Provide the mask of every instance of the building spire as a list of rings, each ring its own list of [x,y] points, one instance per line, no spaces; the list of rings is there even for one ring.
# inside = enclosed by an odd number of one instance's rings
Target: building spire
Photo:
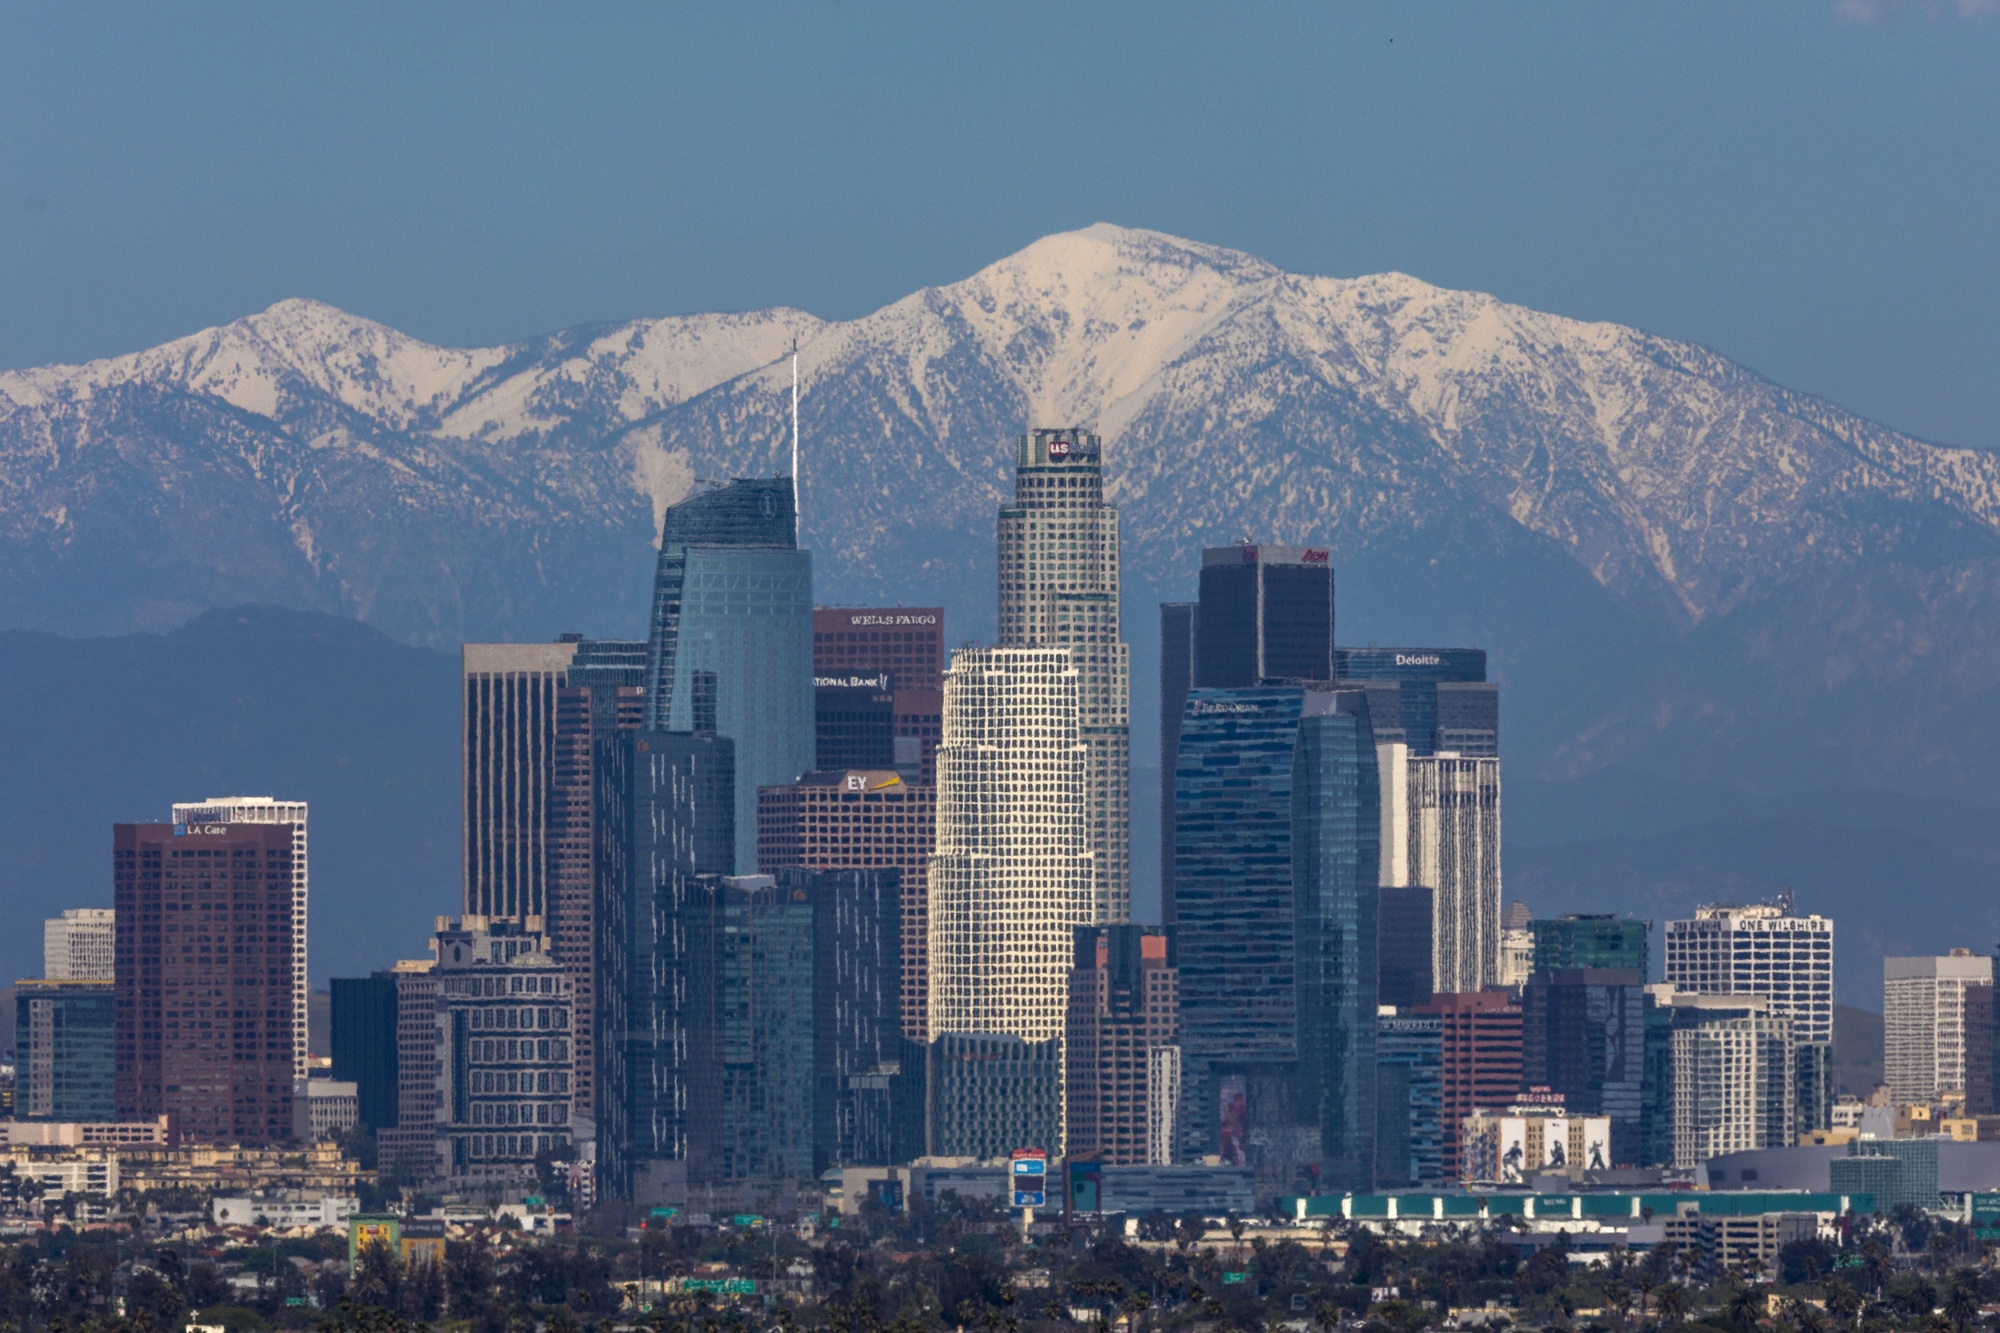
[[[793,340],[791,357],[792,385],[791,477],[794,484],[794,527],[796,540],[800,520],[799,475],[799,390],[797,337]]]

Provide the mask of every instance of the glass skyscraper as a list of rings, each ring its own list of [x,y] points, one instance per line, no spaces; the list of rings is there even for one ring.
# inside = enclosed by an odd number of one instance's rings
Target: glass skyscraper
[[[646,702],[647,726],[653,731],[715,733],[735,742],[734,870],[755,867],[757,787],[789,783],[814,767],[815,729],[811,555],[797,548],[792,479],[782,476],[767,479],[740,479],[690,497],[666,510],[650,628]]]
[[[18,981],[14,987],[16,1071],[14,1116],[22,1120],[103,1121],[116,1118],[114,1087],[115,986],[111,980],[32,980]]]
[[[735,774],[730,740],[716,735],[618,730],[598,740],[593,761],[595,817],[596,1043],[598,1084],[595,1104],[601,1177],[611,1197],[628,1197],[651,1163],[686,1163],[688,1139],[688,919],[698,876],[725,873],[733,862]]]
[[[1379,827],[1373,741],[1362,694],[1295,686],[1192,690],[1185,709],[1176,774],[1175,865],[1188,1151],[1256,1165],[1266,1184],[1287,1190],[1316,1180],[1348,1189],[1373,1178],[1373,1025],[1376,1007],[1376,880]]]
[[[1402,741],[1413,757],[1448,752],[1474,757],[1495,757],[1498,753],[1498,686],[1487,681],[1486,652],[1482,649],[1415,648],[1339,648],[1334,651],[1336,679],[1368,689],[1378,742]]]

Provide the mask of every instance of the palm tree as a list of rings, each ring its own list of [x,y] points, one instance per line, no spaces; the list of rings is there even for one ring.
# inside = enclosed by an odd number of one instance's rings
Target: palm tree
[[[1862,1310],[1862,1299],[1852,1286],[1840,1278],[1832,1278],[1823,1287],[1825,1307],[1828,1313],[1843,1324],[1852,1325]]]
[[[1661,1322],[1664,1326],[1673,1327],[1680,1323],[1687,1309],[1687,1295],[1685,1289],[1678,1285],[1670,1284],[1660,1289],[1656,1304]]]
[[[1960,1270],[1954,1277],[1944,1303],[1943,1312],[1961,1333],[1977,1318],[1979,1310],[1978,1294],[1976,1282],[1966,1270]]]
[[[1726,1308],[1729,1319],[1741,1328],[1750,1329],[1756,1326],[1764,1310],[1765,1303],[1760,1293],[1752,1286],[1745,1285],[1738,1287],[1728,1300]]]
[[[1788,1305],[1788,1315],[1796,1333],[1825,1333],[1826,1328],[1825,1315],[1819,1307],[1803,1299],[1794,1298]]]

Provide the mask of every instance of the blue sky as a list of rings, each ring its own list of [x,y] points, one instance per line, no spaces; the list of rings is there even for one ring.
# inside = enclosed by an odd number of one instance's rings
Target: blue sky
[[[129,351],[302,294],[446,343],[487,343],[596,319],[789,303],[829,317],[855,316],[923,285],[954,280],[1048,232],[1106,219],[1240,247],[1297,270],[1342,274],[1395,269],[1574,316],[1615,320],[1704,343],[1772,377],[1935,440],[2000,447],[2000,16],[1993,1],[1608,5],[1218,4],[674,6],[21,5],[0,1],[0,367]]]

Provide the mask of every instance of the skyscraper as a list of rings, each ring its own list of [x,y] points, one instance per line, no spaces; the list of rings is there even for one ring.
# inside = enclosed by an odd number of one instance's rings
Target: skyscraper
[[[877,871],[891,869],[898,871],[901,930],[901,1018],[903,1034],[917,1042],[927,1041],[928,875],[936,828],[935,786],[909,782],[893,771],[850,771],[809,773],[793,785],[761,788],[759,812],[759,873],[772,874],[788,869]]]
[[[936,844],[929,868],[928,1037],[934,1044],[949,1035],[976,1034],[979,1041],[949,1043],[949,1052],[999,1050],[988,1039],[1015,1038],[1033,1048],[982,1071],[983,1055],[943,1060],[934,1045],[929,1083],[932,1152],[955,1154],[1010,1125],[1060,1128],[1062,1095],[1059,1049],[1065,1026],[1072,929],[1095,918],[1093,862],[1085,800],[1087,747],[1079,735],[1079,673],[1069,648],[998,648],[959,650],[946,677],[943,744],[938,755]],[[956,1076],[995,1073],[1004,1064],[1034,1086],[1007,1109],[1017,1121],[989,1123],[981,1101],[994,1087],[965,1088]],[[939,1109],[977,1114],[979,1124],[938,1121]]]
[[[1064,1057],[1066,1066],[1065,1145],[1070,1156],[1092,1156],[1105,1165],[1170,1164],[1172,1158],[1156,1159],[1159,1147],[1173,1144],[1175,1126],[1156,1124],[1156,1115],[1174,1110],[1167,1088],[1155,1088],[1157,1073],[1169,1084],[1178,1084],[1178,993],[1172,931],[1168,928],[1118,923],[1076,928]]]
[[[802,1180],[815,1174],[814,908],[808,880],[792,876],[782,889],[772,876],[700,876],[688,908],[687,1134],[689,1179],[696,1182]]]
[[[1465,1119],[1477,1110],[1503,1108],[1516,1100],[1522,1088],[1522,1010],[1504,991],[1487,990],[1474,993],[1437,993],[1418,1013],[1440,1019],[1441,1087],[1444,1173],[1447,1179],[1460,1179],[1463,1171],[1463,1140]]]
[[[539,922],[439,917],[435,939],[439,1021],[437,1157],[448,1180],[459,1185],[532,1183],[538,1154],[566,1149],[570,1142],[571,1079],[574,1055],[570,1042],[572,993]]]
[[[1795,1135],[1794,1054],[1791,1022],[1775,1013],[1720,1010],[1701,1013],[1684,1025],[1677,1023],[1671,1035],[1674,1091],[1674,1165],[1690,1169],[1720,1154],[1792,1144]]]
[[[1244,544],[1203,550],[1199,599],[1195,620],[1194,685],[1207,688],[1240,688],[1284,680],[1330,682],[1334,677],[1335,583],[1329,549]]]
[[[647,727],[656,732],[713,733],[733,740],[735,765],[734,862],[728,873],[755,866],[757,788],[790,782],[814,768],[812,557],[797,547],[792,479],[782,476],[767,479],[739,479],[689,497],[665,511],[651,622],[649,671],[646,689]]]
[[[1092,853],[1086,838],[1084,795],[1086,750],[1077,725],[1080,680],[1069,649],[998,649],[958,650],[946,679],[944,745],[940,748],[936,845],[930,864],[929,1037],[956,1032],[1007,1033],[1038,1043],[1064,1034],[1072,928],[1092,921]]]
[[[463,716],[464,823],[464,913],[494,919],[546,918],[551,910],[552,825],[555,809],[555,751],[557,696],[578,646],[574,638],[545,644],[463,644],[461,651]]]
[[[64,909],[61,916],[44,921],[44,979],[55,981],[111,981],[114,975],[115,939],[115,912],[111,909]]]
[[[33,979],[15,982],[15,1074],[13,1117],[20,1120],[103,1121],[115,1119],[114,1058],[115,998],[113,981]]]
[[[885,1165],[910,1159],[924,1152],[925,1044],[904,1036],[901,1013],[903,905],[899,869],[779,870],[775,879],[780,890],[804,890],[813,905],[814,1171],[845,1165]]]
[[[886,671],[872,674],[814,675],[816,743],[814,764],[817,770],[856,769],[894,770],[898,767],[895,701],[892,674]],[[913,752],[909,776],[914,780],[919,775],[920,761]]]
[[[1432,1184],[1445,1180],[1443,1164],[1442,1077],[1443,1019],[1436,1015],[1392,1013],[1385,1007],[1376,1023],[1376,1102],[1378,1113],[1376,1133],[1375,1188],[1386,1189]]]
[[[1433,944],[1433,986],[1440,992],[1472,992],[1500,982],[1501,842],[1499,760],[1443,754],[1409,758],[1407,774],[1410,882],[1434,889]]]
[[[1160,895],[1162,922],[1170,926],[1176,922],[1174,852],[1175,773],[1186,696],[1194,686],[1196,616],[1198,607],[1195,603],[1161,603],[1159,732],[1160,740],[1159,792],[1160,862]]]
[[[1637,972],[1643,982],[1648,972],[1648,922],[1607,914],[1570,914],[1556,919],[1530,920],[1529,928],[1533,938],[1534,960],[1532,971],[1540,973],[1574,969],[1628,969]]]
[[[1972,987],[1992,985],[1993,959],[1956,948],[1944,957],[1889,957],[1884,959],[1884,1073],[1893,1099],[1898,1102],[1928,1102],[1947,1093],[1973,1093],[1968,1083],[1968,992]]]
[[[1308,1167],[1356,1180],[1373,1172],[1372,1032],[1376,1001],[1378,815],[1373,744],[1362,694],[1293,684],[1239,689],[1195,689],[1186,703],[1176,780],[1176,900],[1189,1150],[1256,1166],[1267,1185],[1288,1190]]]
[[[594,762],[595,796],[597,1148],[601,1177],[612,1197],[628,1197],[653,1164],[685,1164],[687,1159],[688,934],[697,876],[726,873],[735,860],[735,777],[730,740],[708,733],[622,731],[598,740]]]
[[[201,802],[174,803],[171,812],[176,825],[244,823],[287,825],[291,830],[293,843],[291,925],[291,989],[295,1080],[305,1078],[309,1043],[308,1012],[310,985],[307,962],[309,883],[307,855],[308,803],[263,797],[213,797]]]
[[[1530,1087],[1544,1087],[1562,1095],[1566,1113],[1610,1118],[1612,1160],[1618,1165],[1642,1165],[1643,1139],[1646,1010],[1643,972],[1633,969],[1567,968],[1535,972],[1523,991],[1523,1083]]]
[[[296,1040],[294,1024],[294,831],[288,823],[115,824],[114,879],[117,938],[115,1042],[116,1106],[121,1119],[173,1117],[179,1134],[194,1142],[258,1145],[286,1140],[291,1134]]]
[[[1432,983],[1433,890],[1424,886],[1379,886],[1378,927],[1379,1003],[1405,1011],[1426,1003],[1435,988]]]
[[[1498,756],[1498,686],[1486,681],[1486,652],[1480,648],[1339,648],[1335,652],[1336,679],[1368,689],[1379,741],[1396,740],[1406,743],[1413,758],[1448,752],[1471,757]]]
[[[1707,995],[1758,995],[1768,999],[1771,1014],[1789,1020],[1791,1048],[1790,1067],[1807,1075],[1793,1095],[1798,1127],[1825,1128],[1830,1097],[1833,991],[1833,921],[1817,915],[1794,915],[1788,889],[1776,905],[1698,907],[1694,920],[1668,921],[1665,933],[1665,981],[1678,990]]]
[[[397,1112],[393,1128],[377,1130],[378,1161],[382,1170],[406,1181],[427,1181],[440,1176],[437,1128],[444,1116],[439,1089],[443,1086],[445,1042],[441,1024],[442,992],[434,958],[399,960],[388,969],[396,988],[396,1028]]]
[[[361,978],[332,978],[329,985],[331,1077],[355,1084],[359,1122],[378,1132],[398,1125],[398,979],[394,971],[383,970]]]
[[[1120,634],[1120,572],[1118,514],[1103,499],[1101,443],[1097,435],[1074,429],[1037,429],[1018,439],[1014,500],[999,512],[999,645],[1004,648],[1069,648],[1078,678],[1078,718],[1086,753],[1085,810],[1095,869],[1093,920],[1105,921],[1129,918],[1129,652]]]
[[[648,647],[645,641],[587,639],[574,635],[575,650],[556,696],[553,791],[549,823],[551,916],[546,923],[556,961],[562,965],[571,989],[575,1062],[572,1103],[578,1116],[595,1115],[596,915],[595,756],[598,742],[642,726]]]
[[[942,607],[889,607],[873,608],[817,607],[814,612],[813,668],[816,678],[888,675],[893,697],[894,731],[898,752],[890,764],[909,775],[909,756],[914,754],[917,780],[935,781],[935,755],[942,729],[942,686],[945,661]],[[822,759],[817,766],[823,769],[841,766]]]

